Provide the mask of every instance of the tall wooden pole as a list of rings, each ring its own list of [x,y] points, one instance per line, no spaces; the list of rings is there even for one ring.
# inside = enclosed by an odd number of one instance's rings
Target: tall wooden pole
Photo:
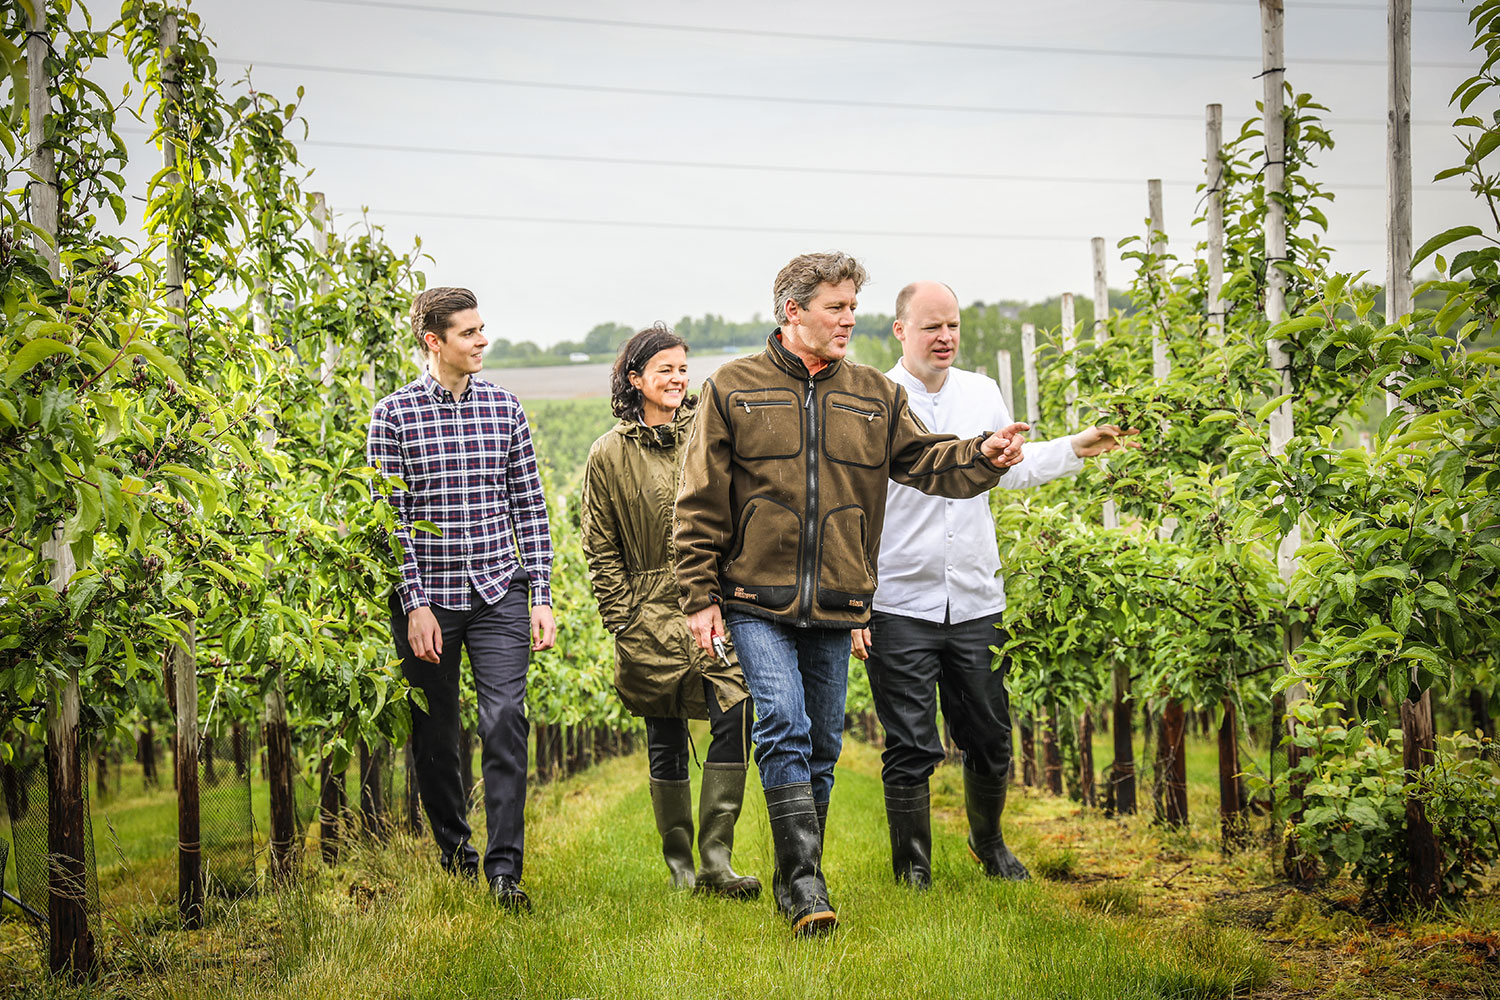
[[[1111,731],[1114,749],[1114,758],[1110,774],[1111,789],[1107,799],[1112,801],[1116,814],[1133,815],[1137,807],[1136,775],[1133,748],[1133,712],[1129,663],[1117,657],[1112,667],[1113,702]],[[1096,352],[1102,352],[1110,337],[1108,321],[1110,311],[1107,278],[1107,247],[1104,237],[1093,237],[1091,241],[1093,273],[1094,335]],[[1103,502],[1102,519],[1105,529],[1117,529],[1119,525],[1117,509],[1113,499],[1107,496]]]
[[[1188,823],[1186,789],[1185,754],[1186,711],[1180,699],[1169,696],[1162,711],[1162,732],[1158,744],[1156,783],[1164,792],[1162,821],[1171,826],[1180,826]],[[1149,179],[1148,184],[1148,204],[1150,232],[1149,245],[1161,297],[1167,294],[1168,271],[1164,257],[1167,250],[1161,179]],[[1167,379],[1172,370],[1167,341],[1169,332],[1159,317],[1152,324],[1153,376],[1158,379]],[[1177,518],[1164,517],[1158,531],[1160,540],[1169,541],[1175,533]]]
[[[81,699],[78,670],[70,666],[65,679],[54,687],[48,700],[47,727],[48,755],[48,918],[49,966],[53,972],[78,981],[93,975],[96,959],[87,913],[86,838],[91,835],[84,822],[80,719]],[[51,112],[50,76],[47,67],[49,28],[45,2],[32,2],[27,43],[29,168],[34,176],[27,186],[32,222],[44,236],[33,234],[33,246],[45,261],[53,282],[60,282],[60,257],[57,245],[59,205],[54,150],[46,144],[47,120]],[[41,560],[50,568],[49,585],[61,597],[77,567],[59,522],[41,546]]]
[[[1026,408],[1025,422],[1032,426],[1034,435],[1036,427],[1040,420],[1040,413],[1036,337],[1035,325],[1023,322],[1021,329]]]
[[[1224,173],[1222,157],[1222,105],[1209,103],[1206,108],[1205,153],[1205,179],[1207,199],[1206,211],[1208,232],[1207,247],[1208,283],[1206,293],[1206,320],[1210,338],[1223,341],[1225,326],[1224,305],[1222,299],[1224,244]]]
[[[194,617],[185,614],[179,641],[170,646],[167,656],[174,687],[177,714],[175,763],[178,793],[178,891],[179,913],[186,927],[201,927],[204,892],[200,837],[198,699],[196,668],[196,626]],[[159,36],[164,129],[163,160],[168,184],[178,183],[177,165],[178,149],[173,137],[177,128],[177,109],[182,96],[178,77],[178,22],[176,12],[163,13]],[[166,264],[166,302],[173,322],[186,333],[185,265],[182,248],[169,239]]]
[[[296,858],[295,766],[292,755],[284,670],[277,668],[266,695],[263,721],[268,781],[269,821],[269,851],[268,874],[273,881],[285,881],[295,872]],[[252,311],[255,335],[262,344],[269,345],[272,337],[264,279],[257,282]],[[267,426],[261,433],[261,443],[269,451],[276,446],[276,433],[274,427]]]
[[[1411,116],[1411,63],[1410,54],[1411,0],[1388,0],[1388,138],[1387,179],[1388,195],[1386,321],[1392,323],[1411,312],[1413,293],[1411,270],[1412,241],[1411,218],[1412,183],[1410,122]],[[1409,882],[1413,899],[1424,905],[1435,902],[1440,887],[1441,859],[1432,825],[1426,812],[1424,799],[1409,786],[1406,801],[1406,837]],[[1408,691],[1399,711],[1403,737],[1403,762],[1407,786],[1416,785],[1422,769],[1432,764],[1436,751],[1431,692],[1420,687],[1414,662]],[[1387,392],[1387,411],[1411,413],[1411,407],[1391,391]]]
[[[1072,433],[1077,422],[1076,405],[1077,399],[1075,351],[1077,347],[1076,332],[1076,313],[1073,293],[1063,291],[1060,298],[1061,324],[1061,344],[1064,355],[1064,372],[1066,381],[1065,394],[1065,432]]]
[[[1011,352],[1005,349],[999,349],[997,353],[997,381],[1007,413],[1011,415],[1013,421],[1015,418],[1015,408],[1013,384],[1013,364]]]

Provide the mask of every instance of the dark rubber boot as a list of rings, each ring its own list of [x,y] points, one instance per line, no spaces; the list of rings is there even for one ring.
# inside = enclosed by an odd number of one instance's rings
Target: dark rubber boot
[[[884,794],[891,845],[893,871],[897,881],[908,884],[917,889],[928,889],[931,884],[931,846],[929,792],[926,782],[919,785],[884,784]]]
[[[968,843],[971,855],[982,865],[987,876],[1018,881],[1028,880],[1030,876],[1026,868],[1013,854],[1005,844],[1001,830],[1001,820],[1006,802],[1008,781],[1006,776],[990,777],[979,776],[965,767],[963,771],[966,807],[970,828]]]
[[[696,879],[696,890],[732,898],[751,899],[758,897],[762,886],[756,877],[734,873],[731,866],[735,824],[741,812],[748,765],[707,762],[703,766],[703,777],[700,790],[698,843],[700,864]]]
[[[693,853],[693,825],[690,780],[672,781],[650,779],[650,790],[657,829],[662,839],[662,853],[670,873],[673,888],[692,889],[695,883]]]
[[[820,829],[809,783],[803,782],[767,789],[765,795],[770,822],[776,866],[772,882],[773,894],[781,911],[792,923],[793,935],[803,937],[828,933],[837,926],[837,917],[830,903],[820,869]]]

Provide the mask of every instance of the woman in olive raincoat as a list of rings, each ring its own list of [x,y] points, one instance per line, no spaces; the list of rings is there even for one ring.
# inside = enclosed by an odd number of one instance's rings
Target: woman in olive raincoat
[[[751,899],[761,891],[757,878],[735,874],[730,865],[734,827],[741,810],[747,767],[752,704],[742,672],[727,646],[722,657],[698,649],[679,607],[672,538],[673,511],[681,474],[681,457],[697,398],[688,396],[686,344],[662,323],[634,335],[622,348],[611,373],[612,407],[620,422],[592,444],[585,472],[582,525],[590,578],[604,624],[616,637],[615,688],[631,713],[644,718],[647,732],[651,797],[664,857],[674,886]],[[687,719],[709,719],[711,739],[703,767],[698,816],[698,866],[695,875]]]

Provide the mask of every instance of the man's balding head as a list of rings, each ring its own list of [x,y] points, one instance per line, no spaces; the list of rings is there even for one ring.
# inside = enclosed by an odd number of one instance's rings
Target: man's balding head
[[[957,296],[949,286],[942,282],[930,281],[917,281],[904,286],[898,294],[895,305],[895,319],[906,320],[913,299],[919,296],[946,296],[951,299],[953,305],[957,306]]]
[[[908,372],[919,379],[932,393],[940,390],[946,381],[947,371],[956,358],[959,342],[960,311],[956,294],[947,284],[934,281],[918,281],[905,286],[898,295],[893,333],[902,344],[902,364]]]

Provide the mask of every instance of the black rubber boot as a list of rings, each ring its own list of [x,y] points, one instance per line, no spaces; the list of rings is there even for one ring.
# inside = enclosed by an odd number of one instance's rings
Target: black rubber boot
[[[650,782],[650,791],[657,828],[662,840],[662,853],[670,873],[673,888],[692,889],[695,883],[693,852],[693,825],[690,781],[686,779],[675,781],[658,780],[653,778]]]
[[[703,777],[700,790],[698,843],[700,864],[696,879],[696,890],[732,898],[751,899],[758,897],[762,887],[756,877],[734,873],[731,864],[735,825],[741,811],[748,765],[707,762],[703,766]]]
[[[893,871],[897,882],[906,883],[917,889],[928,889],[931,884],[931,846],[929,792],[926,782],[919,785],[884,784],[884,794],[891,845]]]
[[[820,870],[821,851],[819,818],[811,796],[811,784],[804,782],[767,789],[765,795],[770,822],[776,866],[772,881],[773,894],[781,911],[792,923],[793,935],[801,937],[828,933],[836,927],[837,918],[830,902]]]
[[[970,827],[968,842],[971,856],[982,865],[987,876],[1018,881],[1028,880],[1030,876],[1026,868],[1013,854],[1005,844],[1001,830],[1001,820],[1006,803],[1008,780],[1006,776],[990,777],[979,776],[965,767],[963,771],[966,809]]]

